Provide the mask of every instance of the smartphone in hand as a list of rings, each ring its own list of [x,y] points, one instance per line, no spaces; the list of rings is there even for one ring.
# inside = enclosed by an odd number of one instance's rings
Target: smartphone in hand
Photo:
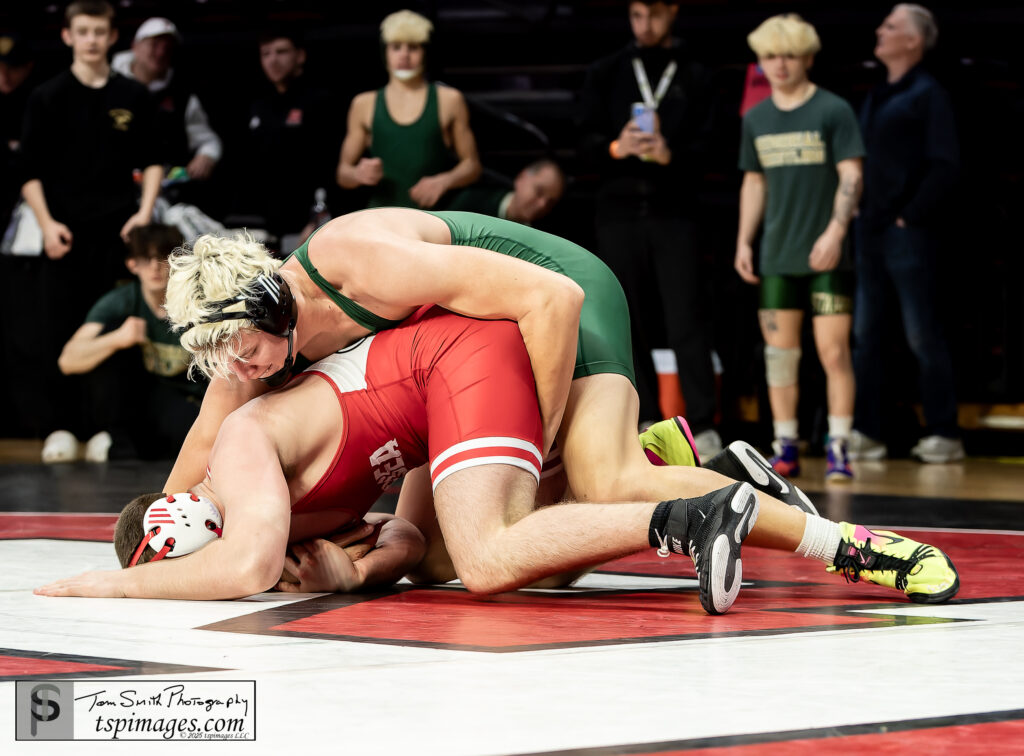
[[[655,126],[654,109],[641,102],[632,103],[631,110],[631,119],[641,131],[650,134],[655,132]]]

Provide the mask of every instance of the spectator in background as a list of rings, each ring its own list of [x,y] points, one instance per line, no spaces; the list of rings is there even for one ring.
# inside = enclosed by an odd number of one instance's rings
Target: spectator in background
[[[169,271],[167,256],[185,240],[174,227],[155,224],[132,229],[125,264],[135,278],[130,284],[117,287],[100,298],[85,316],[85,321],[64,347],[58,365],[64,374],[87,374],[93,430],[98,430],[86,444],[85,457],[88,461],[105,462],[112,444],[123,455],[130,450],[145,458],[169,458],[175,456],[198,413],[206,383],[190,381],[187,374],[190,356],[180,345],[178,335],[171,330],[164,307]]]
[[[388,15],[381,24],[381,38],[389,78],[386,86],[376,91],[364,92],[353,98],[349,111],[347,129],[336,173],[337,183],[344,188],[371,187],[368,207],[397,206],[428,209],[439,206],[448,191],[469,185],[479,177],[481,169],[474,136],[469,124],[469,112],[462,94],[456,89],[426,81],[424,65],[426,50],[433,27],[429,20],[408,9]]]
[[[633,1],[627,6],[634,40],[624,49],[594,63],[588,71],[581,104],[582,156],[602,176],[597,199],[597,251],[619,278],[629,301],[638,389],[641,399],[641,419],[658,416],[652,347],[667,346],[675,351],[687,413],[701,457],[709,458],[721,450],[721,441],[714,427],[716,397],[710,345],[699,305],[700,283],[695,219],[702,152],[709,134],[712,103],[709,79],[703,67],[689,57],[684,43],[671,35],[679,3]],[[644,103],[649,123],[640,123],[631,116],[633,103]],[[651,343],[650,334],[665,334],[665,344]]]
[[[14,157],[20,147],[21,131],[29,94],[33,90],[35,83],[32,79],[34,68],[34,57],[24,41],[13,35],[0,35],[0,228],[6,228],[12,210],[19,198],[21,185]]]
[[[0,34],[0,231],[3,235],[3,254],[0,258],[0,394],[9,398],[18,382],[12,366],[25,364],[37,350],[35,339],[26,332],[21,316],[36,306],[32,292],[39,275],[40,261],[36,258],[7,256],[16,234],[18,219],[12,220],[12,212],[18,204],[22,182],[17,162],[22,126],[29,95],[38,83],[33,52],[22,37],[12,34]],[[0,437],[14,437],[32,433],[33,420],[23,408],[15,406],[0,415]]]
[[[21,193],[41,226],[44,258],[41,270],[41,289],[32,322],[39,344],[39,364],[31,366],[35,379],[31,390],[42,392],[30,403],[40,415],[44,433],[62,423],[77,424],[79,403],[70,384],[60,381],[56,357],[92,302],[123,274],[123,241],[133,228],[149,223],[163,173],[151,99],[145,87],[111,71],[106,54],[117,39],[112,6],[103,0],[75,0],[66,9],[61,36],[74,55],[71,67],[37,88],[30,97],[21,144],[24,182]],[[75,451],[71,447],[49,438],[43,449],[44,461],[60,461]],[[141,202],[137,198],[133,169],[143,169]]]
[[[810,307],[816,348],[827,378],[828,427],[826,479],[838,481],[853,479],[846,448],[852,431],[855,388],[850,343],[853,303],[853,276],[846,243],[847,231],[861,193],[863,146],[855,114],[847,102],[810,81],[807,74],[821,45],[814,27],[794,13],[770,17],[747,37],[770,84],[772,94],[744,116],[739,165],[745,173],[740,198],[740,214],[735,266],[744,281],[760,285],[759,319],[765,344],[765,367],[775,435],[773,467],[787,478],[799,475],[797,412],[801,333],[804,311]],[[760,247],[760,278],[755,274],[753,242],[763,218],[765,227]]]
[[[157,102],[157,125],[164,148],[164,158],[171,170],[183,169],[188,178],[195,182],[208,180],[222,155],[222,142],[210,126],[206,112],[193,89],[178,76],[171,64],[181,37],[175,24],[166,18],[154,17],[146,20],[137,30],[130,50],[115,54],[111,64],[114,71],[140,82],[148,88]],[[202,204],[192,191],[182,190],[182,198],[193,204]]]
[[[946,463],[964,458],[964,447],[959,437],[952,360],[943,331],[935,287],[942,210],[955,183],[960,158],[952,108],[947,93],[922,66],[923,57],[936,43],[938,32],[932,13],[918,5],[896,5],[877,30],[876,56],[887,68],[887,81],[870,92],[860,115],[867,151],[864,194],[857,233],[857,287],[855,314],[855,368],[857,379],[856,430],[851,449],[852,458],[877,459],[885,457],[882,386],[886,368],[882,347],[892,322],[887,305],[888,287],[894,286],[902,317],[904,333],[919,366],[920,390],[929,433],[912,449],[912,455],[925,462]]]
[[[565,176],[559,165],[551,159],[541,159],[530,164],[518,173],[511,186],[479,183],[467,187],[454,194],[446,209],[481,213],[527,225],[531,225],[548,215],[561,198],[565,189]]]
[[[244,210],[262,217],[268,230],[279,239],[287,235],[307,233],[317,188],[330,187],[340,139],[339,116],[330,93],[311,84],[304,72],[307,56],[301,39],[296,32],[269,30],[262,35],[259,42],[260,64],[270,88],[252,103],[248,125],[249,139],[246,166],[250,173],[244,180],[242,189]]]

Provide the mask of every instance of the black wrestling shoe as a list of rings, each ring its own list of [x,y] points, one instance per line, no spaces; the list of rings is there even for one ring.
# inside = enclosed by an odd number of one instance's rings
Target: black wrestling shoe
[[[704,468],[712,470],[732,479],[750,483],[758,490],[814,516],[819,516],[818,511],[804,492],[776,472],[768,461],[747,442],[738,440],[733,442],[720,453],[704,464]]]
[[[691,556],[698,577],[700,602],[706,612],[713,615],[724,614],[734,603],[741,587],[742,573],[740,554],[741,545],[754,525],[758,514],[758,502],[754,489],[747,483],[738,483],[694,499],[677,500],[669,514],[664,534],[656,534],[660,543],[659,556],[666,557],[672,552]]]

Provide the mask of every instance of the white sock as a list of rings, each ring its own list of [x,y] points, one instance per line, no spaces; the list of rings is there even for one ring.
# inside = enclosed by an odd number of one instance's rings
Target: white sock
[[[776,439],[796,440],[798,437],[798,419],[792,419],[790,420],[774,420],[773,423],[774,434]]]
[[[817,559],[828,565],[832,565],[841,542],[841,534],[839,524],[823,518],[805,512],[806,518],[805,528],[802,539],[795,552],[804,557]]]
[[[828,415],[828,434],[831,439],[848,439],[851,435],[853,423],[853,416],[848,416],[844,417]]]

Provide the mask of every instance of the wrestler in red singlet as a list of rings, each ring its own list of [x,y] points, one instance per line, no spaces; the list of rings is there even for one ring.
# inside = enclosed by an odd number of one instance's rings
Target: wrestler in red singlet
[[[452,472],[482,464],[512,464],[540,476],[542,429],[530,362],[517,325],[508,321],[482,321],[462,317],[438,308],[422,308],[398,328],[374,335],[312,365],[299,380],[326,380],[333,387],[345,421],[332,463],[316,485],[292,506],[293,514],[343,508],[361,518],[386,488],[410,470],[429,460],[434,488]]]

